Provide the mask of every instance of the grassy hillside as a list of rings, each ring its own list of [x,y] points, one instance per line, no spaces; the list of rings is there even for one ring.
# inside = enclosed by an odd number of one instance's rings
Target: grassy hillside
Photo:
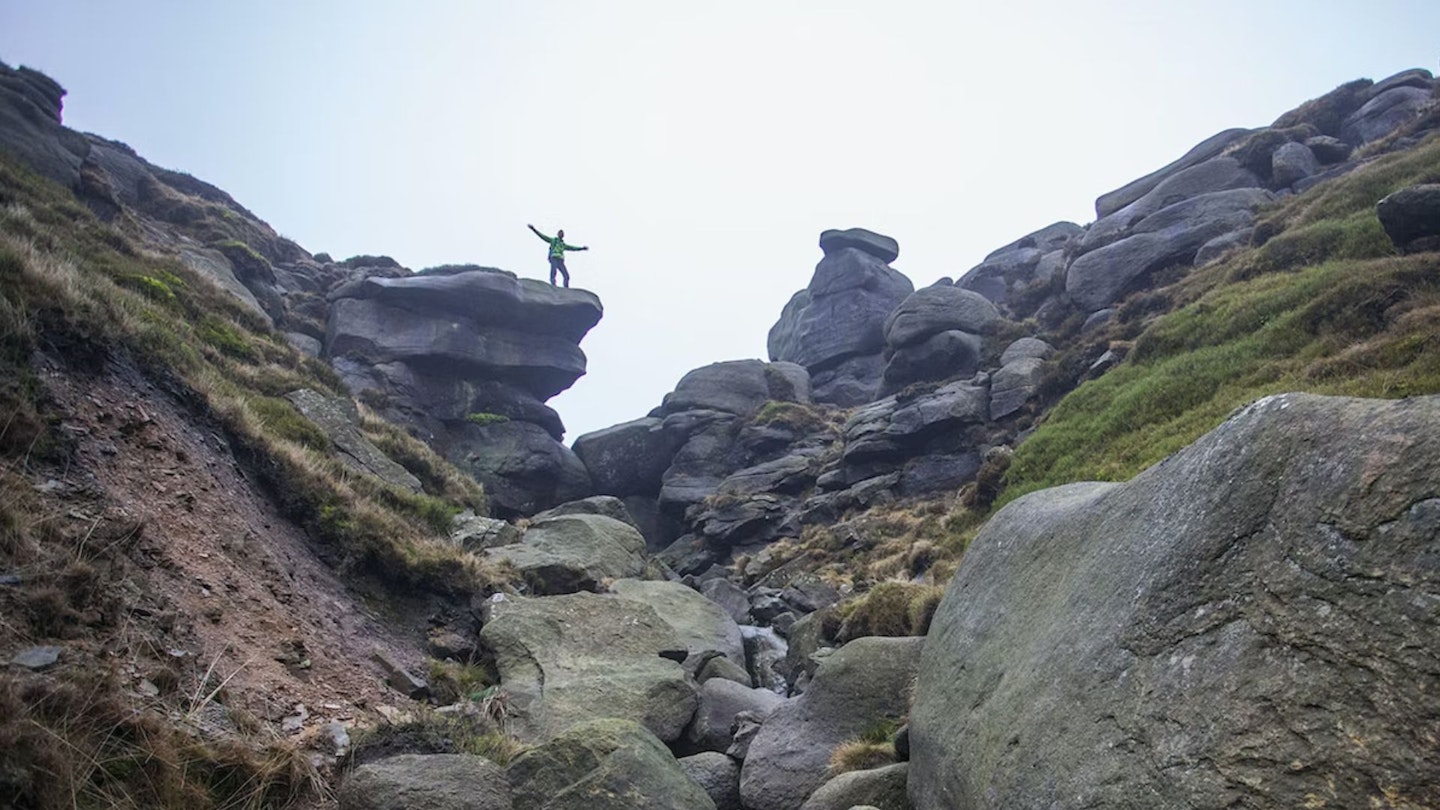
[[[224,650],[177,658],[175,637],[219,619],[185,614],[167,619],[135,602],[145,585],[144,518],[117,519],[138,504],[110,504],[103,487],[92,486],[72,447],[79,422],[51,396],[58,382],[140,377],[138,400],[122,403],[127,412],[176,403],[196,430],[235,452],[210,460],[221,467],[240,466],[308,536],[317,554],[394,595],[440,594],[459,601],[498,584],[498,574],[442,540],[452,515],[464,508],[485,509],[479,485],[394,426],[367,414],[362,427],[368,437],[423,481],[420,495],[353,472],[338,460],[325,436],[282,396],[300,387],[341,394],[341,384],[326,365],[298,353],[256,313],[180,263],[144,250],[129,220],[102,223],[65,191],[0,157],[0,575],[0,635],[9,649],[61,643],[65,657],[58,668],[33,677],[17,666],[0,670],[0,805],[21,807],[281,807],[325,791],[304,749],[228,703],[238,685],[215,669]],[[208,494],[222,510],[242,492]],[[136,694],[134,683],[143,673],[154,694]],[[147,486],[163,493],[161,462]],[[224,720],[217,731],[212,709]]]
[[[1283,201],[1261,216],[1254,246],[1198,270],[1172,285],[1130,297],[1100,341],[1133,347],[1126,362],[1097,379],[1082,384],[1054,407],[1014,457],[999,504],[1034,490],[1080,480],[1124,480],[1188,444],[1223,421],[1232,410],[1265,395],[1287,391],[1392,398],[1440,392],[1440,253],[1399,256],[1375,215],[1375,204],[1389,193],[1417,183],[1440,182],[1440,138],[1433,137],[1415,149],[1384,157],[1349,175]]]

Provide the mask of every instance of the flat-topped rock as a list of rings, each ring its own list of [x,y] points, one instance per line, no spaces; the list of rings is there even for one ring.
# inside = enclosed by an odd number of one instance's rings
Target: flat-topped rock
[[[503,270],[464,266],[438,269],[398,278],[372,276],[340,287],[330,295],[332,301],[349,298],[374,300],[421,314],[463,318],[483,325],[557,336],[577,343],[603,316],[603,306],[595,294],[585,290],[559,287],[534,279],[523,279]]]
[[[887,264],[897,260],[899,251],[898,242],[894,239],[863,228],[852,228],[844,230],[830,229],[822,232],[819,239],[819,246],[828,256],[831,252],[844,248],[856,248],[875,257]]]

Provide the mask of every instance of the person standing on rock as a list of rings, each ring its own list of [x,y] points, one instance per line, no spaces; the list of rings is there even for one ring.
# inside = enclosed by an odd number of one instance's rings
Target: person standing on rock
[[[527,224],[528,228],[538,237],[550,245],[548,256],[550,267],[550,283],[555,286],[557,269],[563,278],[565,288],[570,288],[570,277],[564,261],[564,251],[584,251],[589,249],[585,246],[570,246],[563,241],[564,235],[563,229],[557,231],[557,236],[553,238],[546,236],[532,225]]]

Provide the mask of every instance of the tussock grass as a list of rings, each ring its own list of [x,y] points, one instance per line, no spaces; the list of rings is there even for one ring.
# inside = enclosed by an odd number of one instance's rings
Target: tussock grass
[[[119,688],[106,673],[70,673],[44,678],[25,678],[9,673],[0,674],[0,791],[9,806],[37,808],[115,808],[139,810],[158,807],[213,808],[285,808],[306,797],[326,795],[325,785],[302,749],[273,735],[260,740],[208,739],[176,724],[161,712],[135,707],[119,697]]]
[[[843,616],[837,639],[842,643],[864,636],[914,636],[925,635],[943,594],[943,587],[933,584],[893,581],[885,581],[877,584],[859,599],[841,605],[838,612]]]
[[[1256,228],[1259,245],[1196,271],[1165,289],[1137,295],[1122,308],[1119,329],[1131,329],[1135,340],[1127,361],[1100,378],[1080,385],[1053,408],[1033,436],[1018,448],[1006,474],[999,505],[1034,490],[1079,480],[1124,480],[1188,444],[1223,421],[1234,409],[1265,395],[1288,391],[1389,398],[1440,393],[1440,253],[1398,256],[1374,214],[1377,201],[1402,187],[1440,179],[1440,138],[1434,137],[1415,149],[1391,155],[1275,207]]]
[[[857,740],[844,741],[834,749],[829,760],[830,773],[832,777],[852,771],[873,769],[896,763],[896,758],[893,743],[874,743]]]
[[[531,747],[506,733],[503,722],[494,718],[496,703],[480,701],[475,704],[475,712],[467,714],[446,714],[421,706],[416,713],[404,722],[367,728],[357,733],[346,766],[352,767],[399,754],[442,754],[465,753],[481,756],[502,767]]]

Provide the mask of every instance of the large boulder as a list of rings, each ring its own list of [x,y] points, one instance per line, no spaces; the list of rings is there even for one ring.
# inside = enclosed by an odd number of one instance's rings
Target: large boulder
[[[563,596],[505,599],[485,603],[481,643],[492,657],[515,712],[509,729],[523,740],[534,742],[552,739],[576,723],[599,718],[618,718],[639,723],[666,742],[677,740],[695,712],[699,700],[676,656],[683,656],[684,648],[674,631],[649,605],[613,596],[581,593]]]
[[[993,251],[985,257],[987,261],[1013,251],[1028,249],[1037,249],[1043,254],[1064,249],[1069,242],[1083,234],[1085,228],[1072,222],[1060,221],[1047,226]]]
[[[910,810],[910,803],[907,796],[907,784],[910,764],[902,762],[873,769],[846,772],[837,776],[824,784],[802,806],[801,810],[849,810],[857,806],[866,806],[882,810]]]
[[[1019,357],[1008,362],[993,375],[991,383],[990,416],[991,420],[998,420],[1016,412],[1034,395],[1042,380],[1046,361],[1038,357]]]
[[[740,763],[725,754],[708,751],[679,759],[679,765],[686,775],[702,787],[715,804],[716,810],[742,810],[738,787],[740,767]]]
[[[1000,319],[1000,314],[995,305],[981,295],[968,290],[950,286],[932,286],[917,291],[905,298],[885,321],[884,331],[887,345],[893,349],[917,343],[944,331],[959,330],[978,335],[988,332]]]
[[[743,421],[735,415],[713,411],[690,411],[671,415],[662,422],[662,429],[684,438],[682,445],[663,475],[659,499],[662,509],[677,513],[715,493],[721,482],[742,464],[743,454],[735,443]]]
[[[810,376],[804,368],[793,363],[767,363],[754,359],[714,363],[688,372],[678,383],[675,390],[665,396],[660,410],[667,414],[690,410],[709,410],[749,416],[767,401],[810,402]]]
[[[917,343],[894,349],[885,368],[880,394],[894,393],[913,383],[971,376],[979,370],[984,343],[980,336],[960,330],[950,330],[937,333]]]
[[[712,677],[701,684],[699,692],[699,705],[691,726],[686,730],[685,743],[698,751],[726,752],[734,740],[732,731],[737,716],[744,712],[750,712],[763,719],[785,700],[770,689],[751,687],[723,677]]]
[[[646,417],[582,435],[574,441],[573,450],[588,470],[596,492],[621,497],[633,495],[656,495],[659,491],[662,478],[680,446],[675,435],[662,429],[662,420],[657,417]]]
[[[572,514],[553,517],[535,522],[523,534],[519,543],[487,549],[484,553],[490,559],[508,564],[537,594],[558,594],[597,590],[602,582],[612,579],[639,576],[645,569],[645,539],[636,528],[612,517],[595,514]]]
[[[815,372],[813,376],[813,397],[815,401],[842,407],[852,407],[873,401],[879,396],[884,368],[886,364],[882,351],[869,354],[852,356],[827,369]]]
[[[518,756],[507,768],[515,810],[715,810],[715,805],[699,784],[689,777],[661,741],[643,727],[625,720],[605,719],[578,724],[557,737]]]
[[[558,442],[542,427],[533,423],[501,419],[483,424],[460,422],[450,429],[439,445],[451,462],[468,471],[484,485],[493,509],[502,516],[527,515],[593,494],[588,470],[573,451]]]
[[[1266,398],[1240,411],[1198,442],[1124,484],[1083,483],[1032,493],[998,512],[972,543],[931,624],[910,717],[911,798],[918,810],[964,807],[1355,807],[1436,804],[1440,750],[1428,743],[1440,718],[1433,687],[1440,672],[1440,613],[1434,608],[1440,575],[1440,396],[1384,401],[1289,394]]]
[[[1302,143],[1288,142],[1277,148],[1271,156],[1271,173],[1274,186],[1280,188],[1288,187],[1299,181],[1316,173],[1320,167],[1320,162],[1308,146]]]
[[[910,454],[910,450],[925,440],[939,433],[957,433],[957,429],[967,424],[983,423],[989,418],[989,394],[986,388],[968,381],[956,381],[903,403],[891,396],[854,412],[844,427],[844,457],[847,463],[875,458],[896,458]]]
[[[1097,219],[1102,219],[1140,199],[1153,190],[1163,181],[1184,170],[1209,160],[1221,154],[1226,149],[1252,134],[1253,130],[1238,128],[1223,131],[1201,142],[1175,161],[1118,189],[1100,196],[1096,201],[1095,206]]]
[[[337,795],[340,810],[408,810],[413,807],[431,810],[511,810],[512,806],[509,781],[504,770],[482,757],[466,754],[402,754],[358,766],[346,776]]]
[[[1388,236],[1401,252],[1412,252],[1418,249],[1440,250],[1440,184],[1423,184],[1400,190],[1385,197],[1377,205],[1377,215]]]
[[[881,722],[898,720],[908,712],[908,688],[916,673],[925,639],[867,637],[854,640],[823,660],[804,693],[783,703],[772,711],[751,743],[741,773],[741,796],[749,810],[798,810],[812,793],[828,780],[830,754],[839,745]]]
[[[331,295],[332,299],[371,300],[443,321],[458,320],[469,321],[483,326],[554,336],[576,344],[601,320],[603,309],[598,297],[588,291],[557,287],[538,280],[517,278],[514,274],[492,268],[465,266],[435,269],[399,278],[372,276],[344,286]]]
[[[718,651],[742,669],[746,663],[740,629],[727,611],[695,590],[678,582],[620,579],[611,584],[610,591],[619,597],[650,605],[675,632],[678,640],[688,655],[699,655],[709,651]]]

